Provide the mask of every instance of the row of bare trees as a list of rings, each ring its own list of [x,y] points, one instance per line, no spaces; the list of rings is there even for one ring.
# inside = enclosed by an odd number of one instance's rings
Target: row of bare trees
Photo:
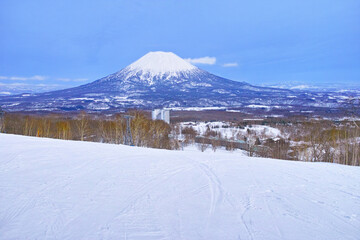
[[[280,137],[272,138],[261,132],[252,131],[248,128],[246,132],[241,134],[235,134],[235,130],[230,138],[223,137],[217,129],[208,129],[201,135],[191,126],[183,127],[181,132],[184,137],[183,144],[191,144],[196,142],[199,150],[204,151],[211,147],[213,151],[222,146],[231,151],[235,149],[240,148],[247,151],[249,156],[256,156],[280,159],[319,162],[327,162],[360,166],[360,133],[359,122],[354,120],[335,121],[325,120],[296,120],[292,122],[282,122],[278,125],[274,124],[272,126],[281,130],[285,137]]]
[[[327,162],[360,166],[360,129],[350,121],[344,121],[336,123],[324,120],[322,121],[316,120],[318,121],[310,121],[298,126],[295,134],[289,137],[296,140],[294,146],[292,146],[293,156],[296,160],[319,162]]]
[[[250,156],[256,156],[317,162],[327,162],[360,166],[360,130],[358,121],[351,120],[336,122],[327,120],[295,121],[277,127],[288,137],[284,138],[267,138],[265,134],[255,132],[248,129],[244,135],[233,134],[230,138],[223,137],[220,132],[210,128],[201,136],[191,126],[182,128],[178,125],[173,125],[172,128],[165,122],[158,120],[154,121],[147,118],[143,112],[135,111],[128,113],[135,117],[131,121],[132,142],[136,146],[169,149],[180,149],[186,145],[196,143],[201,151],[211,148],[214,152],[221,146],[230,151],[239,148],[247,150]],[[108,117],[101,115],[92,115],[82,112],[75,116],[51,114],[43,115],[6,114],[0,125],[1,132],[31,136],[54,138],[70,140],[89,141],[119,144],[123,144],[126,132],[126,122],[122,115],[118,114]]]
[[[69,140],[89,141],[119,144],[123,144],[126,132],[126,123],[124,118],[119,114],[109,117],[100,116],[98,115],[94,116],[82,112],[75,116],[70,116],[53,114],[49,115],[33,115],[13,114],[9,113],[5,115],[3,126],[3,132],[22,135],[53,138]],[[154,121],[147,118],[144,113],[138,111],[134,111],[128,114],[135,116],[130,123],[134,146],[138,146],[169,149],[174,148],[174,144],[169,137],[170,130],[170,126],[163,121],[158,120]]]
[[[0,109],[0,133],[4,131],[4,126],[5,128],[4,122],[4,118],[2,110],[1,112],[1,107]]]
[[[360,164],[360,130],[358,121],[347,121],[347,120],[336,122],[328,120],[318,120],[300,121],[291,122],[281,126],[273,126],[280,129],[288,137],[284,138],[278,137],[274,139],[270,138],[260,141],[257,135],[250,132],[246,140],[253,139],[252,141],[246,141],[249,145],[249,153],[253,155],[272,158],[293,160],[317,162],[327,162],[359,166]]]

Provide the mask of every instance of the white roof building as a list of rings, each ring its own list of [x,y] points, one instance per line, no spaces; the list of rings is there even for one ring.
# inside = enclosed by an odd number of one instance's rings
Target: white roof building
[[[170,124],[170,110],[164,109],[154,109],[152,112],[152,120],[162,120],[169,124]]]

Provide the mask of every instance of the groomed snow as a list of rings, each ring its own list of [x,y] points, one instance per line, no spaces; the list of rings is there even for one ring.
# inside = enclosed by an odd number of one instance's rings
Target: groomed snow
[[[245,157],[240,154],[227,152],[173,151],[150,149],[107,144],[67,141],[0,134],[0,239],[217,239],[327,239],[360,239],[360,168],[326,163],[309,163]]]

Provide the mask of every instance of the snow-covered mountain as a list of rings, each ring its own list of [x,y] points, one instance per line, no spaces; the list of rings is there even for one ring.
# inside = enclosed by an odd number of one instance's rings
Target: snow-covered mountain
[[[66,87],[59,85],[55,84],[51,85],[39,84],[32,84],[20,83],[6,84],[0,83],[0,96],[17,95],[17,94],[28,93],[37,93],[53,91],[63,89]]]
[[[245,82],[232,81],[212,74],[193,65],[171,52],[150,52],[121,70],[91,83],[68,89],[37,94],[0,97],[0,104],[3,108],[11,111],[44,110],[48,111],[59,110],[101,110],[115,111],[128,108],[142,108],[146,109],[158,107],[242,107],[258,105],[265,106],[321,106],[328,107],[337,105],[337,99],[329,98],[323,94],[320,97],[313,93],[296,92],[285,89],[253,86]]]

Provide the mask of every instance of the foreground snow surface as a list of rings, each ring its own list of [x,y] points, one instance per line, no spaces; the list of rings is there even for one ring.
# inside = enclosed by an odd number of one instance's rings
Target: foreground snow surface
[[[172,151],[141,148],[116,145],[46,139],[0,134],[0,239],[327,239],[360,239],[360,168],[332,164],[295,162],[269,159],[250,158],[237,153],[222,152]]]

